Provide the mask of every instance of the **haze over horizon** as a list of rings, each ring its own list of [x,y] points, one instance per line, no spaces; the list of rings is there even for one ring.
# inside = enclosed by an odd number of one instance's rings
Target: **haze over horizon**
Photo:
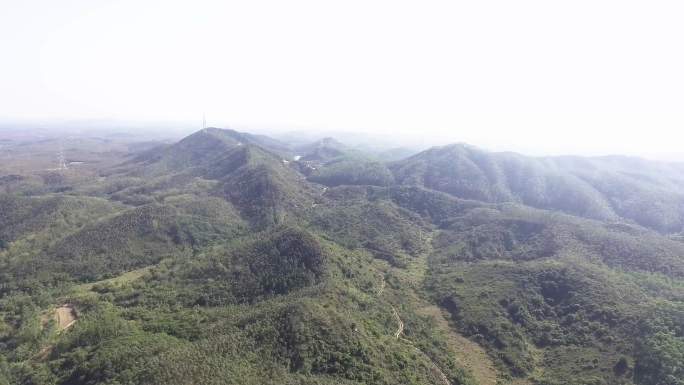
[[[251,0],[0,0],[0,299],[0,385],[684,385],[684,0],[475,1],[455,0]]]
[[[321,133],[360,132],[423,146],[453,142],[465,142],[491,150],[509,150],[538,155],[570,154],[587,155],[624,154],[664,160],[684,160],[680,145],[684,136],[684,74],[684,54],[678,47],[684,28],[680,22],[684,6],[676,1],[636,2],[601,1],[555,4],[539,1],[516,2],[490,1],[473,4],[446,2],[327,2],[297,1],[286,4],[269,1],[244,3],[211,1],[98,1],[70,0],[59,3],[36,0],[2,5],[0,16],[0,48],[8,59],[0,63],[0,119],[4,121],[45,122],[47,126],[76,121],[164,123],[198,129],[204,112],[210,125],[259,132],[314,130]]]

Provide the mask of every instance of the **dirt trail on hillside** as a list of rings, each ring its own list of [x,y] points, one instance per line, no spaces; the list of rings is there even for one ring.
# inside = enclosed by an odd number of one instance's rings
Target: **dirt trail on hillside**
[[[394,335],[395,335],[395,339],[399,339],[400,336],[403,332],[404,328],[404,324],[400,317],[399,316],[394,306],[391,306],[393,313],[393,314],[396,319],[398,324],[398,328]]]
[[[493,360],[482,346],[459,333],[448,320],[450,316],[441,308],[427,301],[422,298],[418,297],[417,300],[424,305],[417,310],[423,315],[430,316],[435,320],[437,328],[443,331],[446,337],[446,342],[456,353],[455,357],[458,363],[463,367],[469,370],[480,385],[496,385],[502,374],[496,367]],[[429,235],[426,240],[427,249],[418,263],[424,265],[418,269],[422,274],[417,277],[418,281],[422,283],[428,270],[428,262],[426,257],[432,252],[432,243],[433,235]]]
[[[423,315],[432,317],[436,323],[436,327],[445,334],[447,344],[456,353],[454,357],[459,364],[470,372],[480,385],[496,385],[501,374],[490,357],[482,346],[458,333],[450,324],[446,315],[443,310],[423,298],[417,292],[411,295],[418,306],[418,313]],[[424,279],[428,269],[426,256],[431,252],[431,235],[425,239],[428,249],[421,258],[417,258],[413,266],[409,267],[409,272],[405,278],[407,284],[419,288]],[[405,326],[395,307],[391,305],[393,314],[399,326],[394,334],[395,338],[400,339],[411,345],[431,362],[433,371],[442,381],[446,385],[451,385],[448,378],[438,365],[426,354],[418,348],[409,340],[401,337]],[[387,283],[382,275],[377,293],[379,297],[383,293]],[[521,382],[517,385],[528,385],[528,382]]]
[[[74,307],[70,304],[66,304],[61,306],[56,309],[54,314],[54,318],[57,322],[58,331],[62,331],[67,329],[71,327],[77,320],[76,312]]]
[[[401,338],[401,342],[402,341],[412,346],[419,353],[427,358],[431,365],[432,369],[445,385],[452,385],[448,379],[446,375],[436,363],[423,351],[413,344],[413,342],[405,338]],[[397,330],[394,334],[395,339],[399,340],[404,330],[404,322],[400,317],[398,312],[394,306],[390,304],[394,318],[395,317],[398,325]],[[378,292],[378,296],[382,295],[383,292],[386,285],[386,282],[382,276],[381,279],[381,283]]]
[[[433,371],[437,374],[445,385],[451,385],[451,384],[444,372],[436,365],[434,361],[430,360],[432,367]],[[414,346],[415,349],[424,354],[421,350]]]
[[[404,324],[394,306],[392,306],[393,313],[397,320],[398,324],[398,329],[395,333],[395,338],[400,339],[410,345],[419,353],[427,358],[431,365],[433,371],[441,380],[445,385],[451,385],[451,384],[446,375],[436,363],[423,351],[419,348],[413,344],[413,342],[405,338],[399,336],[403,333],[404,328]]]
[[[439,307],[431,305],[420,309],[420,312],[425,315],[432,316],[439,328],[446,332],[449,344],[457,353],[456,358],[457,362],[469,370],[478,381],[480,385],[496,385],[498,376],[498,372],[491,358],[481,346],[458,333],[454,332],[443,312]]]

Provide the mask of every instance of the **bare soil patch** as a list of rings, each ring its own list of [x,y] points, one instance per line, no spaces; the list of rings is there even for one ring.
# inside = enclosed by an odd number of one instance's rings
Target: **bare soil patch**
[[[445,317],[441,309],[436,306],[428,306],[421,309],[421,313],[433,316],[440,329],[447,331],[449,345],[457,352],[456,359],[462,366],[470,370],[473,375],[481,385],[496,385],[499,375],[492,360],[481,346],[475,342],[470,340],[458,333],[454,331]]]
[[[60,332],[69,328],[76,322],[77,316],[75,308],[70,304],[65,304],[55,309],[54,318],[56,320],[58,329]]]

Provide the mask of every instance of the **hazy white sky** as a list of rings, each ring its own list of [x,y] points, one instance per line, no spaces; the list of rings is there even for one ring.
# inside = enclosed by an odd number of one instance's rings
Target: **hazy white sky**
[[[491,148],[553,153],[627,153],[663,157],[682,152],[684,127],[684,4],[681,0],[469,1],[355,1],[306,1],[0,0],[0,118],[39,119],[74,119],[171,120],[200,122],[205,111],[211,124],[261,128],[305,128],[372,131],[379,134],[407,135],[418,141],[463,141]]]

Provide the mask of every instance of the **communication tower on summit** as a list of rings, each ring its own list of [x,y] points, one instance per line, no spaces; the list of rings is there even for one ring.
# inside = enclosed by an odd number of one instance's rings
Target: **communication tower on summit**
[[[203,129],[207,128],[206,119],[206,115],[207,114],[203,113]]]

